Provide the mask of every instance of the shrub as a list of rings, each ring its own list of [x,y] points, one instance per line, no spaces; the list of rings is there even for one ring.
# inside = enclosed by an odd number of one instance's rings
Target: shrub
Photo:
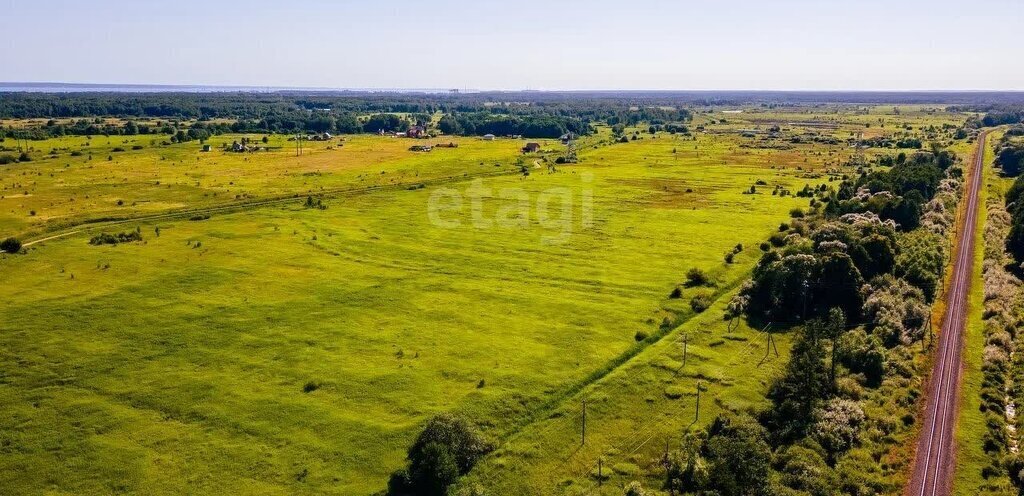
[[[854,446],[858,439],[860,426],[865,422],[865,414],[860,404],[854,401],[836,398],[829,401],[825,407],[814,411],[815,422],[811,430],[811,434],[820,445],[832,453],[844,452]]]
[[[17,238],[9,237],[0,242],[0,251],[8,253],[17,253],[21,250],[22,246],[21,242]]]
[[[837,361],[847,367],[851,372],[863,374],[868,386],[875,387],[881,385],[886,365],[886,354],[883,342],[879,336],[866,333],[862,328],[844,334],[840,339],[837,345]]]
[[[693,297],[690,301],[690,305],[694,312],[700,313],[708,309],[711,305],[713,303],[709,295],[700,294]]]
[[[4,154],[0,155],[0,165],[5,165],[13,163],[17,161],[16,157],[10,154]]]
[[[709,467],[707,487],[723,495],[760,495],[768,493],[772,452],[767,442],[765,429],[753,418],[746,414],[723,414],[717,418],[709,428],[704,450]]]
[[[705,271],[696,267],[690,269],[687,273],[686,277],[687,279],[687,286],[693,287],[696,286],[703,286],[707,285],[711,282],[710,275]]]
[[[142,241],[142,236],[138,230],[134,231],[126,232],[115,234],[101,233],[90,239],[89,244],[92,245],[99,245],[108,244],[115,245],[119,243],[138,241]]]
[[[29,162],[32,160],[28,153],[27,152],[23,152],[19,155],[18,160],[20,162]]]
[[[312,392],[320,388],[319,384],[313,381],[308,381],[303,387],[303,392],[308,393]]]
[[[805,214],[803,210],[799,208],[793,208],[789,213],[792,218],[802,218],[806,215]]]
[[[672,290],[668,298],[675,299],[681,298],[682,294],[682,290],[678,287],[677,287]]]
[[[813,496],[836,494],[837,479],[833,470],[829,467],[821,454],[815,449],[801,445],[793,445],[780,452],[777,463],[780,467],[780,480],[787,487],[800,492],[799,494],[809,494]]]
[[[633,481],[627,485],[624,491],[624,496],[647,496],[649,493],[642,487],[641,483],[637,481]]]
[[[326,210],[327,206],[323,204],[322,199],[318,198],[313,198],[312,196],[308,196],[303,206],[308,209],[311,208],[313,209]]]
[[[634,337],[635,341],[639,342],[644,340],[648,338],[649,336],[647,332],[643,330],[641,330],[636,332]]]

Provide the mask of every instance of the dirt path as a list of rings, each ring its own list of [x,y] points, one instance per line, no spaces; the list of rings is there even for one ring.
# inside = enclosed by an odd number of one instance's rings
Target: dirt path
[[[958,229],[959,237],[951,283],[946,295],[946,308],[941,327],[935,359],[927,387],[927,397],[922,426],[918,439],[912,474],[905,494],[912,496],[946,496],[951,494],[955,461],[954,446],[954,430],[957,423],[961,375],[962,337],[967,320],[968,302],[974,269],[974,241],[979,203],[978,199],[984,163],[986,136],[983,132],[979,137],[965,191],[966,209]]]

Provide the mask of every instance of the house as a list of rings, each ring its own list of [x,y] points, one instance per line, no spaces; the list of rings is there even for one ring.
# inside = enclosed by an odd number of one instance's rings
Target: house
[[[522,149],[523,153],[531,153],[540,151],[541,146],[538,142],[528,142]]]
[[[495,139],[495,135],[493,134],[487,133],[489,134],[485,134],[483,137],[484,140],[491,141]]]
[[[413,138],[418,138],[425,137],[426,133],[426,129],[421,126],[412,126],[406,133],[408,137]]]

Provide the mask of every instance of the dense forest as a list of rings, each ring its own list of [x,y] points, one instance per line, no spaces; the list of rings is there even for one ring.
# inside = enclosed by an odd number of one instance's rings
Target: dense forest
[[[621,124],[686,122],[691,115],[687,110],[667,105],[661,100],[629,97],[564,97],[516,95],[516,99],[491,100],[480,95],[366,94],[208,93],[159,93],[143,94],[83,93],[56,94],[10,93],[0,98],[0,118],[43,118],[51,120],[44,126],[18,130],[8,129],[4,133],[30,139],[64,135],[175,133],[180,128],[179,121],[197,121],[194,137],[204,133],[241,132],[279,133],[306,132],[322,133],[401,132],[413,126],[430,126],[436,113],[443,115],[435,129],[446,134],[463,135],[520,135],[531,138],[555,138],[568,133],[589,134],[592,123]],[[122,125],[108,123],[100,117],[113,117],[129,121]],[[155,120],[161,121],[157,127],[132,120]]]

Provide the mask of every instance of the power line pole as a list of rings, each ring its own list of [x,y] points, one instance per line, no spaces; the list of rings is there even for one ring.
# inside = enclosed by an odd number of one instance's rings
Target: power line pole
[[[701,384],[699,379],[696,384],[696,400],[695,423],[699,421],[700,398],[701,396]]]
[[[771,324],[769,324],[761,331],[767,335],[766,346],[766,351],[764,356],[757,366],[759,366],[767,361],[773,349],[777,359],[779,357],[779,353],[776,345],[773,338],[773,334],[767,331]]]
[[[683,347],[683,351],[682,366],[685,366],[687,359],[688,333],[684,333]]]

